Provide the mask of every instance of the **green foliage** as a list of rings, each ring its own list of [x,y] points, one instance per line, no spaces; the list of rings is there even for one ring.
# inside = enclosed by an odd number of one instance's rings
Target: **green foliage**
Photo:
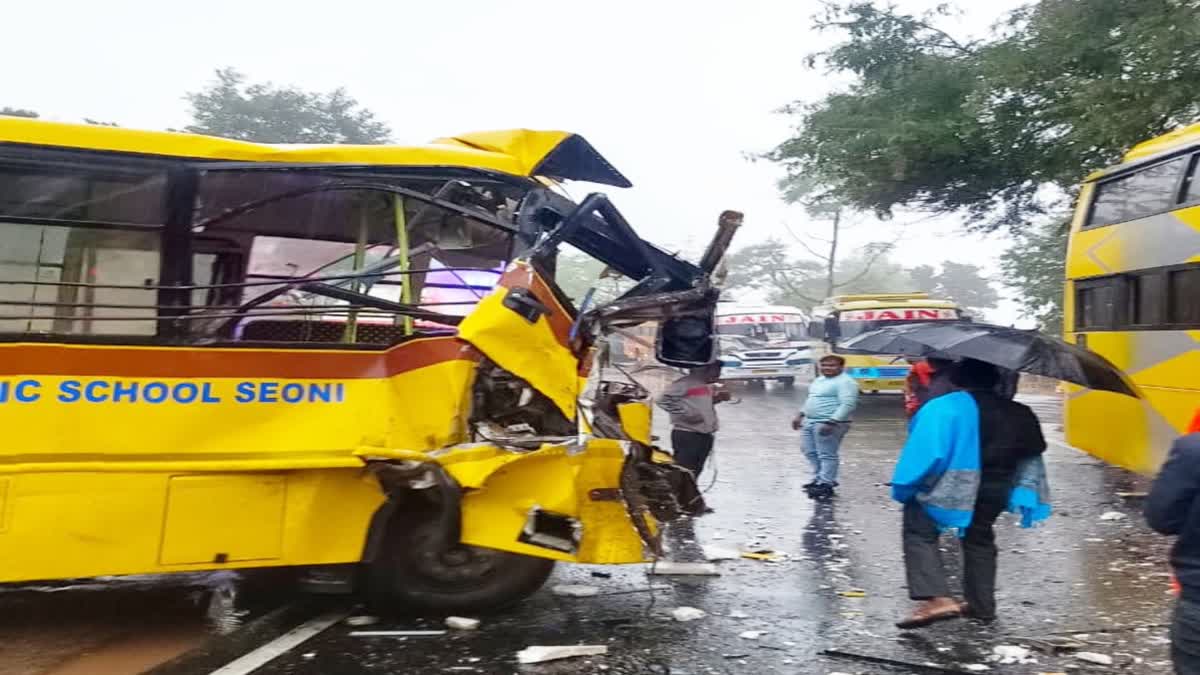
[[[557,262],[555,282],[560,288],[578,307],[589,289],[596,288],[592,298],[593,306],[606,303],[616,299],[634,285],[631,279],[615,273],[604,275],[606,267],[603,263],[577,250],[561,247]]]
[[[329,143],[376,144],[389,142],[391,132],[387,125],[377,120],[372,112],[363,108],[341,88],[326,93],[310,92],[293,87],[278,87],[269,83],[246,84],[244,75],[232,68],[216,70],[216,80],[203,90],[187,94],[193,121],[185,130],[191,132],[266,143]]]
[[[926,265],[907,269],[887,257],[887,250],[880,250],[876,245],[864,247],[837,262],[834,274],[834,293],[839,294],[870,293],[892,293],[926,291],[940,298],[954,299],[970,312],[978,314],[997,305],[999,296],[977,266],[944,261],[939,269]],[[820,303],[828,295],[825,264],[792,255],[785,244],[777,239],[740,248],[727,257],[730,272],[726,284],[729,294],[736,299],[744,290],[761,292],[769,303],[794,306],[807,310]]]
[[[727,288],[734,292],[740,289],[766,291],[768,302],[807,308],[817,304],[823,298],[822,285],[823,265],[815,261],[795,258],[788,253],[786,245],[775,238],[761,243],[749,245],[727,255],[726,262],[729,272],[725,283]]]
[[[930,293],[934,297],[953,300],[969,314],[976,317],[982,314],[983,310],[996,307],[1000,299],[999,293],[992,286],[989,279],[983,275],[980,267],[973,265],[946,260],[942,264],[939,272],[930,266],[926,265],[907,270],[916,290]]]
[[[5,106],[0,108],[0,116],[7,116],[28,118],[35,119],[41,117],[36,111],[25,109],[16,108]]]
[[[1036,320],[1044,331],[1058,335],[1062,330],[1062,305],[1063,301],[1068,222],[1053,221],[1017,234],[1015,244],[1001,256],[1000,262],[1006,283],[1020,289],[1023,316]]]
[[[978,227],[1025,227],[1029,217],[1057,207],[1088,172],[1116,162],[1129,146],[1200,117],[1200,63],[1191,47],[1200,42],[1200,0],[1040,0],[1008,15],[988,38],[973,44],[957,39],[937,24],[951,24],[946,8],[919,17],[863,0],[828,5],[818,27],[844,32],[847,40],[811,60],[855,78],[848,88],[811,103],[795,103],[784,110],[796,117],[796,133],[768,155],[786,167],[790,176],[821,185],[850,206],[888,216],[896,206],[920,207],[940,212],[966,211]]]

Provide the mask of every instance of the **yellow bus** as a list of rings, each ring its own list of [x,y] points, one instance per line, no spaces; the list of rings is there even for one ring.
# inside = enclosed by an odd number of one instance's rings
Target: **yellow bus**
[[[1129,374],[1146,398],[1141,401],[1097,391],[1069,388],[1065,406],[1067,440],[1072,445],[1112,463],[1143,473],[1157,470],[1173,438],[1182,432],[1200,404],[1200,178],[1196,175],[1200,147],[1200,125],[1194,125],[1134,146],[1117,166],[1090,175],[1083,185],[1072,223],[1066,262],[1065,338],[1097,351]]]
[[[824,353],[837,352],[837,342],[888,325],[929,321],[958,321],[964,318],[959,306],[951,301],[935,299],[924,293],[842,295],[831,297],[813,310],[810,335],[825,340]],[[846,372],[858,382],[861,390],[868,393],[889,392],[903,392],[911,366],[901,357],[886,355],[841,354],[846,360]],[[829,330],[835,326],[833,335]]]
[[[419,146],[269,146],[208,137],[0,117],[0,429],[0,582],[283,566],[321,570],[327,579],[364,579],[372,598],[445,611],[505,605],[537,589],[555,562],[632,563],[657,556],[661,522],[693,509],[691,477],[650,448],[648,394],[631,383],[608,383],[595,364],[609,326],[667,317],[659,331],[659,358],[676,367],[714,358],[713,315],[717,295],[707,281],[729,238],[715,240],[701,269],[640,240],[607,198],[597,192],[576,205],[553,188],[565,179],[627,187],[630,183],[579,135],[525,130],[468,134]],[[584,310],[572,306],[552,281],[558,244],[573,245],[636,283],[618,302]]]

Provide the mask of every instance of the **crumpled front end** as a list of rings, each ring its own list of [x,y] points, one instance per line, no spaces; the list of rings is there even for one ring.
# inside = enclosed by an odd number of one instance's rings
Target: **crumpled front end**
[[[577,207],[555,196],[540,193],[522,204],[518,223],[529,245],[490,291],[458,325],[458,338],[482,355],[473,372],[463,443],[413,452],[366,449],[362,454],[381,471],[381,480],[393,501],[402,501],[406,490],[435,490],[443,520],[441,532],[445,546],[458,543],[548,559],[589,563],[635,563],[660,555],[663,524],[685,515],[700,515],[706,510],[693,476],[652,445],[650,391],[608,364],[607,339],[622,328],[660,321],[657,360],[678,367],[715,360],[714,315],[718,293],[709,279],[740,220],[740,214],[723,213],[719,234],[699,267],[653,248],[637,237],[603,196],[592,195]],[[572,243],[632,280],[635,286],[613,301],[590,306],[590,291],[578,310],[550,280],[560,242]]]

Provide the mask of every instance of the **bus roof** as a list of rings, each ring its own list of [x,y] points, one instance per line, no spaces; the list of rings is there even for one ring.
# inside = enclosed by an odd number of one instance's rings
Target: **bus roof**
[[[1085,181],[1094,181],[1132,166],[1151,162],[1158,158],[1193,147],[1200,146],[1200,123],[1183,127],[1142,142],[1134,146],[1124,155],[1121,163],[1092,173],[1087,177]]]
[[[746,314],[784,314],[806,316],[808,314],[801,309],[793,306],[775,305],[741,305],[733,303],[720,302],[717,306],[716,313],[717,316],[722,316]]]
[[[958,309],[958,304],[950,300],[936,299],[931,298],[928,293],[895,293],[893,294],[863,294],[834,296],[825,300],[822,304],[823,308],[835,310],[871,309],[914,307]]]
[[[60,123],[34,119],[0,116],[0,144],[32,145],[144,155],[153,155],[195,160],[310,164],[402,166],[432,166],[476,169],[518,176],[587,181],[620,187],[631,187],[630,181],[609,163],[582,136],[562,131],[539,131],[524,129],[476,132],[438,139],[420,146],[372,145],[271,145],[186,133],[138,130],[98,125]]]
[[[1136,145],[1127,152],[1123,158],[1124,162],[1131,162],[1151,157],[1173,150],[1181,149],[1186,146],[1200,144],[1200,123],[1180,128]]]

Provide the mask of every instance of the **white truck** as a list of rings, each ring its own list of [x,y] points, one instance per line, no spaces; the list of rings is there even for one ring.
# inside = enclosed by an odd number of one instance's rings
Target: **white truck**
[[[813,341],[808,336],[809,315],[796,307],[773,305],[741,305],[734,303],[718,303],[716,317],[717,329],[720,345],[720,359],[723,365],[721,380],[757,383],[772,380],[791,387],[798,379],[806,381],[812,379],[815,354]]]

